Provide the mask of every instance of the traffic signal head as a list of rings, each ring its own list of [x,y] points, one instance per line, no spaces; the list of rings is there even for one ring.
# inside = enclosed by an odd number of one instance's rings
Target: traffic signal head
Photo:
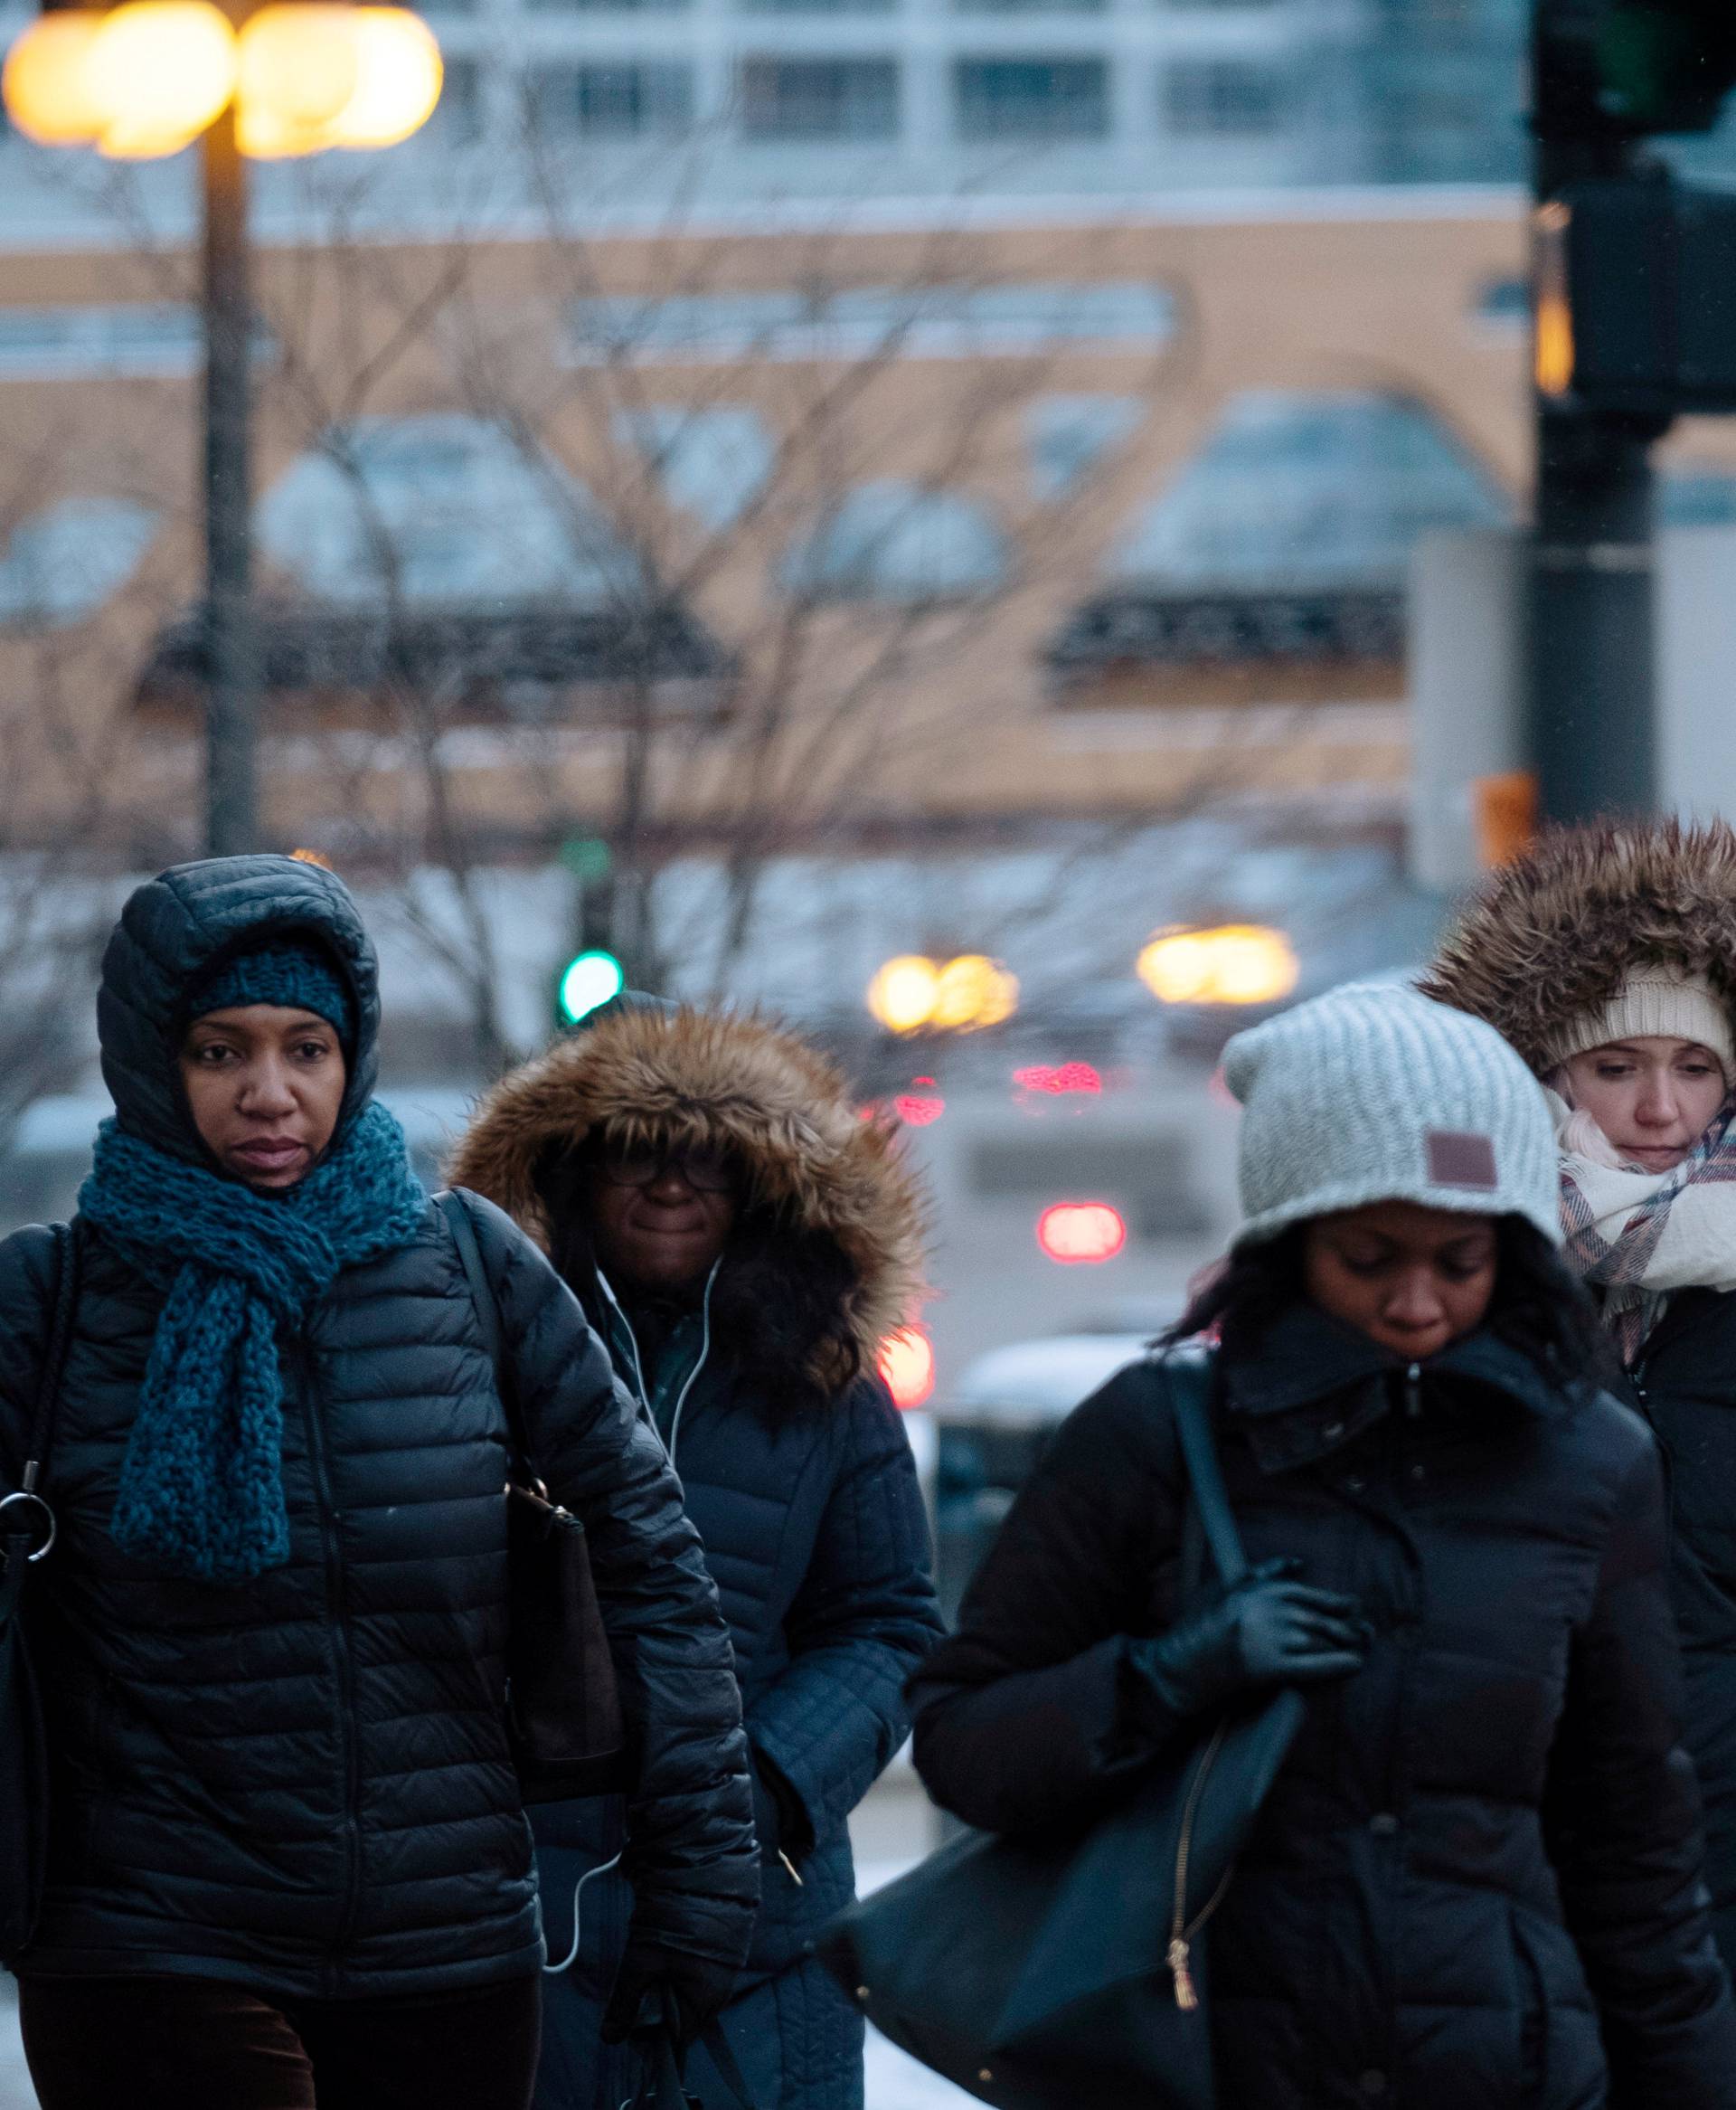
[[[1736,10],[1728,0],[1601,0],[1593,31],[1599,109],[1608,121],[1634,134],[1694,133],[1712,128],[1736,77]]]

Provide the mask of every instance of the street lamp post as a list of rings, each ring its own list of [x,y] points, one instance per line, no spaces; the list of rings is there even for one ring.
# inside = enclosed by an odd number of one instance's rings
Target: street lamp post
[[[417,130],[436,108],[443,78],[438,45],[424,23],[404,7],[307,0],[231,0],[233,19],[207,0],[127,0],[108,10],[53,5],[12,45],[0,85],[8,116],[20,132],[43,145],[94,145],[108,158],[156,158],[199,144],[202,166],[207,847],[212,856],[255,847],[259,828],[257,751],[260,667],[251,598],[250,369],[254,326],[248,227],[248,161],[393,145]]]
[[[257,732],[260,670],[251,603],[250,361],[252,329],[247,223],[249,179],[231,104],[207,129],[201,145],[203,217],[204,474],[206,669],[206,844],[210,856],[233,855],[257,846],[259,815]]]

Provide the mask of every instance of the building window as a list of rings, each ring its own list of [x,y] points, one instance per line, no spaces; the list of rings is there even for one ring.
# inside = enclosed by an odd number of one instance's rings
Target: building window
[[[1278,67],[1266,62],[1239,59],[1218,58],[1173,61],[1163,71],[1161,92],[1164,125],[1174,137],[1201,138],[1269,137],[1282,130],[1288,112],[1285,74]]]
[[[1005,582],[1012,565],[1007,540],[985,505],[969,497],[889,479],[868,482],[848,492],[816,528],[788,551],[780,571],[788,590],[817,600],[878,602],[909,606],[965,599],[995,591]]]
[[[1495,336],[1505,344],[1528,334],[1531,324],[1531,288],[1524,278],[1508,277],[1486,281],[1477,290],[1472,302],[1472,322],[1478,331]]]
[[[735,360],[788,361],[874,356],[931,357],[1023,355],[1061,345],[1157,348],[1175,328],[1175,304],[1166,287],[1142,280],[1044,281],[982,286],[943,283],[897,288],[830,288],[808,295],[789,291],[681,295],[647,299],[606,295],[575,301],[567,309],[563,350],[568,364],[721,364]]]
[[[1659,479],[1657,512],[1660,524],[1670,527],[1723,526],[1736,523],[1736,473],[1714,464],[1695,464],[1665,468]]]
[[[169,304],[125,304],[58,307],[0,307],[0,380],[73,378],[94,375],[176,375],[196,371],[203,359],[203,328],[199,312],[193,307]],[[277,348],[263,325],[256,323],[252,351],[256,364],[274,359]]]
[[[480,139],[484,128],[481,66],[475,58],[454,58],[445,61],[440,96],[431,120],[432,132],[443,146],[453,147],[473,145]]]
[[[1100,58],[975,57],[956,60],[953,73],[956,130],[961,139],[971,142],[1089,139],[1107,137],[1109,128],[1109,67]]]
[[[114,498],[71,498],[25,518],[15,526],[0,558],[0,626],[62,629],[92,614],[128,581],[155,537],[160,517],[155,509],[137,502]]]
[[[1143,415],[1144,403],[1136,396],[1104,394],[1052,394],[1040,399],[1026,413],[1026,436],[1031,481],[1035,495],[1044,501],[1061,497],[1131,435]]]
[[[739,77],[742,133],[750,140],[770,142],[851,142],[894,138],[899,130],[900,71],[896,60],[874,58],[804,59],[757,56],[742,60]]]
[[[752,409],[732,405],[693,410],[662,406],[620,414],[617,426],[622,439],[637,451],[660,481],[669,500],[714,531],[731,525],[762,489],[771,474],[776,449],[763,419]]]
[[[693,109],[693,70],[680,62],[621,61],[539,68],[530,79],[530,101],[533,124],[548,134],[575,133],[590,141],[622,141],[678,133],[692,126]]]
[[[1366,393],[1259,391],[1233,397],[1209,438],[1161,496],[1137,516],[1112,564],[1118,577],[1197,591],[1235,592],[1400,586],[1416,538],[1427,529],[1501,525],[1512,517],[1508,497],[1427,407],[1409,398]]]
[[[374,604],[391,590],[409,604],[544,598],[586,608],[610,605],[637,590],[635,562],[588,491],[550,459],[533,459],[484,420],[456,414],[366,417],[328,431],[318,448],[298,456],[266,494],[257,509],[259,544],[265,556],[319,599],[350,606]]]

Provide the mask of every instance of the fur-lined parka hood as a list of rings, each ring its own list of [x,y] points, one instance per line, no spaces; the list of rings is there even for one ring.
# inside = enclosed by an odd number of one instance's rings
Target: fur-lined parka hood
[[[798,1038],[754,1015],[617,1001],[599,1019],[508,1075],[483,1101],[448,1169],[452,1182],[491,1198],[558,1260],[561,1242],[551,1199],[561,1190],[555,1169],[593,1135],[631,1144],[724,1148],[747,1169],[746,1208],[725,1255],[725,1277],[736,1275],[728,1305],[758,1334],[772,1306],[801,1304],[812,1318],[786,1339],[812,1393],[832,1398],[857,1370],[873,1373],[883,1338],[914,1319],[922,1292],[925,1202],[917,1177],[885,1124],[863,1119],[840,1070]]]
[[[1536,1071],[1547,1068],[1547,1046],[1562,1024],[1609,1004],[1636,968],[1663,966],[1705,980],[1728,1011],[1736,1017],[1736,832],[1722,821],[1687,828],[1673,821],[1552,829],[1525,856],[1496,872],[1463,913],[1420,986],[1423,995],[1478,1016],[1495,1027]]]

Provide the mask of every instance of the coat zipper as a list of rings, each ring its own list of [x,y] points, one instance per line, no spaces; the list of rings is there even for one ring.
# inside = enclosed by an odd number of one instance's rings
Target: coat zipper
[[[355,1729],[354,1669],[347,1621],[342,1561],[337,1538],[335,1491],[313,1376],[313,1361],[300,1336],[294,1342],[294,1360],[300,1382],[310,1451],[318,1483],[322,1548],[340,1701],[340,1736],[344,1750],[345,1782],[344,1831],[347,1865],[344,1906],[333,1947],[335,1957],[347,1946],[359,1912],[361,1886],[359,1806],[360,1768]]]
[[[1226,1723],[1220,1721],[1200,1755],[1184,1801],[1176,1850],[1170,1940],[1166,1961],[1174,1979],[1176,2006],[1184,2011],[1194,2011],[1200,2004],[1191,1968],[1191,1944],[1220,1903],[1228,1887],[1231,1872],[1228,1869],[1211,1897],[1190,1922],[1186,1916],[1187,1881],[1194,1827],[1204,1784],[1226,1736]]]
[[[1419,1363],[1411,1362],[1406,1369],[1404,1384],[1404,1409],[1407,1418],[1413,1420],[1420,1419],[1422,1414],[1421,1389],[1421,1370]]]

